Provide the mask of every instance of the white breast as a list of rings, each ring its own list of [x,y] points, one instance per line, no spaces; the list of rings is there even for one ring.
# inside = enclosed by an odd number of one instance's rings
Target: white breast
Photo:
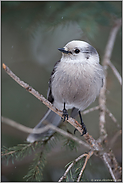
[[[52,94],[54,98],[54,104],[58,109],[63,110],[64,101],[66,104],[66,109],[69,109],[75,107],[79,109],[79,110],[83,110],[89,106],[96,98],[99,93],[102,83],[102,70],[100,65],[99,64],[93,65],[87,64],[89,63],[83,64],[79,62],[77,63],[73,63],[67,62],[69,63],[60,62],[57,67],[55,72],[53,76],[52,85]]]

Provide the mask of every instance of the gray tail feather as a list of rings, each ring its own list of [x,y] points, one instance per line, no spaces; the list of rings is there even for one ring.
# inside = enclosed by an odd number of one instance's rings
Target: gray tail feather
[[[45,126],[47,125],[45,124],[51,124],[55,126],[59,126],[62,121],[60,116],[55,113],[49,109],[41,120],[35,127],[34,129],[41,128]],[[54,132],[54,130],[50,129],[48,130],[43,133],[39,134],[35,134],[33,133],[29,134],[28,138],[27,136],[27,141],[29,142],[33,142],[38,140],[42,137],[51,136]]]
[[[41,120],[34,128],[34,129],[41,128],[45,126],[47,125],[45,124],[51,124],[55,126],[59,126],[62,121],[60,116],[55,113],[51,110],[49,109]],[[51,136],[54,132],[54,130],[50,129],[48,130],[43,133],[39,134],[35,134],[33,133],[29,134],[28,138],[27,136],[27,141],[32,143],[33,142],[38,140],[42,137],[46,137],[47,135],[47,137]],[[71,113],[71,117],[75,118],[78,114],[78,110],[75,108],[73,108]]]

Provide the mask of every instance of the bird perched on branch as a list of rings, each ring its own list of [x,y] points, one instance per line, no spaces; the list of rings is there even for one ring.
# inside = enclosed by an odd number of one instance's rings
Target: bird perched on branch
[[[58,109],[63,111],[63,120],[68,119],[68,115],[67,110],[72,108],[71,117],[75,118],[79,114],[83,131],[83,135],[86,134],[87,130],[85,125],[82,120],[82,117],[80,112],[87,108],[92,102],[94,102],[99,93],[104,81],[104,74],[102,66],[99,63],[99,56],[95,48],[86,42],[77,40],[73,40],[65,45],[63,48],[57,49],[62,52],[62,56],[60,60],[55,64],[49,80],[49,86],[47,94],[47,99]],[[45,126],[45,125],[50,123],[58,127],[62,121],[61,117],[49,109],[41,120],[34,129],[40,128]],[[55,132],[51,129],[41,134],[31,134],[27,137],[27,141],[32,142],[39,140],[42,137],[50,136]]]

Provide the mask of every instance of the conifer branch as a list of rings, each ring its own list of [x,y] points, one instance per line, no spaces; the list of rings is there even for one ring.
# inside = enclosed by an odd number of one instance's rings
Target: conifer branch
[[[70,170],[74,165],[76,163],[84,157],[86,156],[87,158],[89,155],[90,154],[91,157],[93,155],[93,151],[92,150],[89,154],[83,154],[81,155],[72,162],[68,167],[64,174],[59,180],[58,182],[61,182],[64,178],[65,180],[66,176]],[[85,166],[83,164],[83,166],[85,169],[86,164]],[[87,162],[86,163],[87,165]],[[83,170],[84,170],[84,169],[83,169]]]

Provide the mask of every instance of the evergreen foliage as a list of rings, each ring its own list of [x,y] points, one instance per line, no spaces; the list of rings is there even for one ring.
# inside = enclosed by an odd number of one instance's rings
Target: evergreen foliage
[[[11,147],[8,148],[4,146],[2,149],[2,154],[1,152],[2,156],[2,159],[5,160],[6,160],[8,166],[9,159],[10,161],[10,158],[13,164],[15,160],[19,161],[21,160],[32,153],[33,151],[34,153],[35,149],[40,148],[43,143],[39,141],[40,142],[35,142],[31,144],[32,143],[28,144],[18,144],[17,146]]]
[[[46,161],[46,156],[44,152],[41,152],[36,154],[34,160],[33,158],[33,162],[29,168],[29,170],[27,174],[27,175],[24,176],[24,179],[26,179],[26,181],[42,181],[43,177],[43,168],[45,167]]]
[[[46,164],[46,158],[47,154],[51,151],[51,149],[55,147],[60,140],[61,138],[63,141],[63,146],[64,146],[68,149],[69,147],[70,151],[72,150],[77,150],[77,148],[78,144],[72,140],[64,137],[60,135],[57,133],[54,134],[54,135],[48,138],[48,137],[40,141],[35,142],[33,143],[19,144],[16,146],[8,148],[7,147],[3,147],[2,150],[2,160],[7,162],[7,166],[11,159],[13,165],[15,160],[19,161],[26,157],[27,156],[32,155],[30,154],[35,153],[35,155],[33,161],[30,166],[29,169],[28,173],[24,176],[24,179],[27,181],[42,181],[43,179],[43,170]],[[74,174],[70,171],[71,178],[74,179]],[[67,177],[66,181],[68,179]]]
[[[63,145],[64,147],[65,145],[67,150],[69,148],[70,151],[74,151],[73,150],[77,151],[78,144],[74,141],[70,139],[64,138]]]
[[[76,182],[82,167],[84,163],[84,157],[83,159],[73,165],[75,166],[71,167],[73,168],[71,169],[70,170],[66,177],[66,182],[70,181],[68,182],[73,181],[75,181]]]
[[[41,2],[36,2],[35,4],[32,2],[11,2],[5,3],[7,2],[2,2],[2,5],[3,9],[9,8],[13,8],[13,14],[4,16],[4,19],[8,19],[7,18],[11,19],[12,16],[15,16],[15,22],[16,20],[16,16],[22,21],[18,21],[18,26],[22,26],[26,29],[30,28],[29,32],[33,35],[37,34],[36,33],[37,27],[42,26],[46,26],[46,28],[54,28],[58,25],[61,24],[65,25],[70,22],[77,22],[80,27],[83,31],[86,36],[92,38],[96,34],[98,30],[98,26],[101,25],[106,26],[111,25],[114,19],[117,18],[121,17],[122,10],[122,6],[120,1],[118,6],[116,2],[102,1],[75,1],[77,2],[71,1],[57,1],[59,2],[51,1],[43,1]],[[25,15],[26,17],[28,16],[28,19],[25,19]],[[30,10],[29,8],[27,9],[26,7],[30,7]],[[3,22],[3,18],[2,16],[2,20]],[[31,8],[34,7],[35,5],[35,8]],[[28,11],[28,15],[27,14]]]

